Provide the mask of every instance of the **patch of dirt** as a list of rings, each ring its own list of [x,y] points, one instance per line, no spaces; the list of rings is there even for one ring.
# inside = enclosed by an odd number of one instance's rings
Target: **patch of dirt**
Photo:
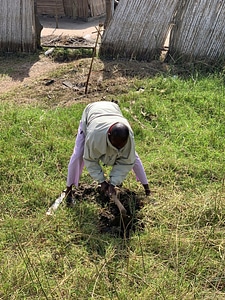
[[[63,51],[61,56],[57,61],[53,55],[47,56],[40,54],[36,61],[30,62],[26,58],[17,60],[8,58],[0,60],[0,94],[10,91],[15,90],[16,96],[12,99],[19,104],[36,103],[52,106],[60,105],[63,106],[69,106],[79,101],[85,102],[104,100],[109,100],[127,92],[133,87],[137,79],[153,76],[167,71],[167,65],[159,61],[146,62],[117,60],[103,60],[96,57],[93,62],[92,68],[89,79],[87,93],[85,93],[86,86],[91,63],[91,57],[74,59],[68,61],[68,57],[64,57]],[[136,92],[141,92],[138,87]]]
[[[127,216],[122,216],[116,204],[111,201],[109,197],[101,193],[100,187],[93,184],[89,185],[81,184],[77,190],[73,192],[73,197],[75,202],[84,200],[95,202],[102,208],[99,210],[98,227],[100,233],[107,233],[124,238],[129,238],[132,232],[134,232],[137,228],[142,229],[144,226],[141,220],[141,214],[139,213],[141,209],[144,205],[143,199],[134,192],[127,189],[121,187],[119,191],[119,199],[122,204],[127,212]]]
[[[53,71],[59,68],[59,63],[55,62],[48,57],[40,56],[38,60],[33,62],[29,62],[25,57],[23,61],[20,59],[16,62],[14,58],[13,59],[9,58],[3,58],[0,60],[1,64],[0,69],[0,94],[11,91],[15,88],[22,86],[22,87],[31,84],[32,82],[48,73]],[[64,64],[60,64],[61,68]]]

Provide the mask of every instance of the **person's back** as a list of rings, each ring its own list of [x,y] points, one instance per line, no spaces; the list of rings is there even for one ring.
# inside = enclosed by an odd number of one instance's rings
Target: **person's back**
[[[104,175],[99,165],[99,161],[108,166],[113,166],[110,174],[112,183],[116,185],[121,183],[127,173],[131,170],[135,160],[135,146],[133,133],[127,120],[123,116],[118,105],[112,102],[102,101],[104,102],[97,102],[89,104],[85,109],[82,116],[82,126],[85,136],[85,140],[83,157],[86,168],[92,177],[99,182],[104,179]],[[124,127],[128,129],[125,144],[119,133],[121,131],[121,127]],[[120,125],[118,129],[118,124]]]
[[[88,132],[90,132],[96,129],[100,131],[107,131],[109,126],[110,126],[115,123],[118,122],[125,124],[129,129],[132,133],[132,130],[127,119],[123,117],[122,113],[119,107],[116,103],[112,102],[104,101],[98,101],[100,102],[96,102],[88,104],[84,110],[81,118],[83,131],[87,136]]]

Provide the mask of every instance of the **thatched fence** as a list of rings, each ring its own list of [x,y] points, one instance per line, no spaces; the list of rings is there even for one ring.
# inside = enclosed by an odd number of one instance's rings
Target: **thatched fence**
[[[42,0],[37,0],[37,13],[41,15],[42,14],[56,16],[56,15],[61,16],[65,16],[64,1],[62,0],[48,0],[50,1]],[[65,1],[66,3],[69,1]]]
[[[165,41],[169,39],[169,43],[168,58],[175,60],[217,60],[225,58],[225,0],[120,0],[111,20],[107,21],[107,26],[102,39],[102,43],[100,49],[100,55],[116,58],[122,58],[142,60],[148,60],[159,59],[165,45]],[[111,0],[1,0],[0,11],[0,51],[5,52],[31,52],[36,51],[38,44],[38,31],[40,34],[40,29],[37,24],[37,17],[35,20],[34,3],[37,3],[37,10],[43,9],[48,12],[80,16],[82,18],[97,16],[106,11],[106,4]]]
[[[118,56],[127,58],[131,58],[147,60],[150,58],[158,57],[162,48],[168,32],[168,24],[171,22],[173,14],[176,8],[178,0],[154,0],[150,1],[136,0],[120,0],[112,19],[105,31],[100,52],[106,55],[115,57]]]
[[[49,1],[43,0],[37,0],[37,10],[39,15],[44,15],[64,17],[63,16],[71,17],[75,19],[79,18],[87,20],[91,18],[93,18],[104,15],[105,13],[105,0],[47,0]]]
[[[172,29],[170,39],[169,55],[174,59],[189,60],[198,59],[203,60],[206,58],[210,60],[217,60],[225,56],[225,0],[190,0],[188,1],[179,1],[175,23]]]
[[[34,0],[1,0],[0,11],[0,52],[32,52],[36,50],[37,43],[36,39],[35,30],[35,23],[34,4]]]
[[[100,54],[104,56],[143,60],[149,60],[158,59],[160,56],[170,33],[168,57],[175,60],[183,59],[187,60],[200,59],[206,59],[217,60],[225,56],[225,0],[164,0],[120,0],[119,4],[113,16],[104,33],[100,50]]]

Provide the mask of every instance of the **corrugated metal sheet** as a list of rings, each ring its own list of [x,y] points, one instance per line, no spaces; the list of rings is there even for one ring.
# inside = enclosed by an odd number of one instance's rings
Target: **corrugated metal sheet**
[[[112,19],[107,27],[103,36],[100,54],[108,56],[127,58],[132,58],[140,60],[150,60],[159,57],[161,50],[164,45],[173,16],[176,7],[179,0],[145,0],[147,1],[139,0],[120,0]]]
[[[1,0],[0,11],[0,50],[4,52],[32,52],[36,50],[35,22],[34,8],[34,4],[33,0]]]
[[[200,59],[217,59],[225,55],[225,0],[190,0],[188,1],[182,1],[179,3],[178,12],[176,18],[175,25],[172,30],[171,35],[169,55],[173,57],[173,59],[183,59],[187,60]]]

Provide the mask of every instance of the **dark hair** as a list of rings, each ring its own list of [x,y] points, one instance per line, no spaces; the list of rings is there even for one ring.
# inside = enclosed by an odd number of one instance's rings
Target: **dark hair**
[[[116,123],[111,127],[110,134],[113,139],[118,140],[126,141],[129,135],[129,130],[127,126],[124,124],[119,122],[117,123]]]

